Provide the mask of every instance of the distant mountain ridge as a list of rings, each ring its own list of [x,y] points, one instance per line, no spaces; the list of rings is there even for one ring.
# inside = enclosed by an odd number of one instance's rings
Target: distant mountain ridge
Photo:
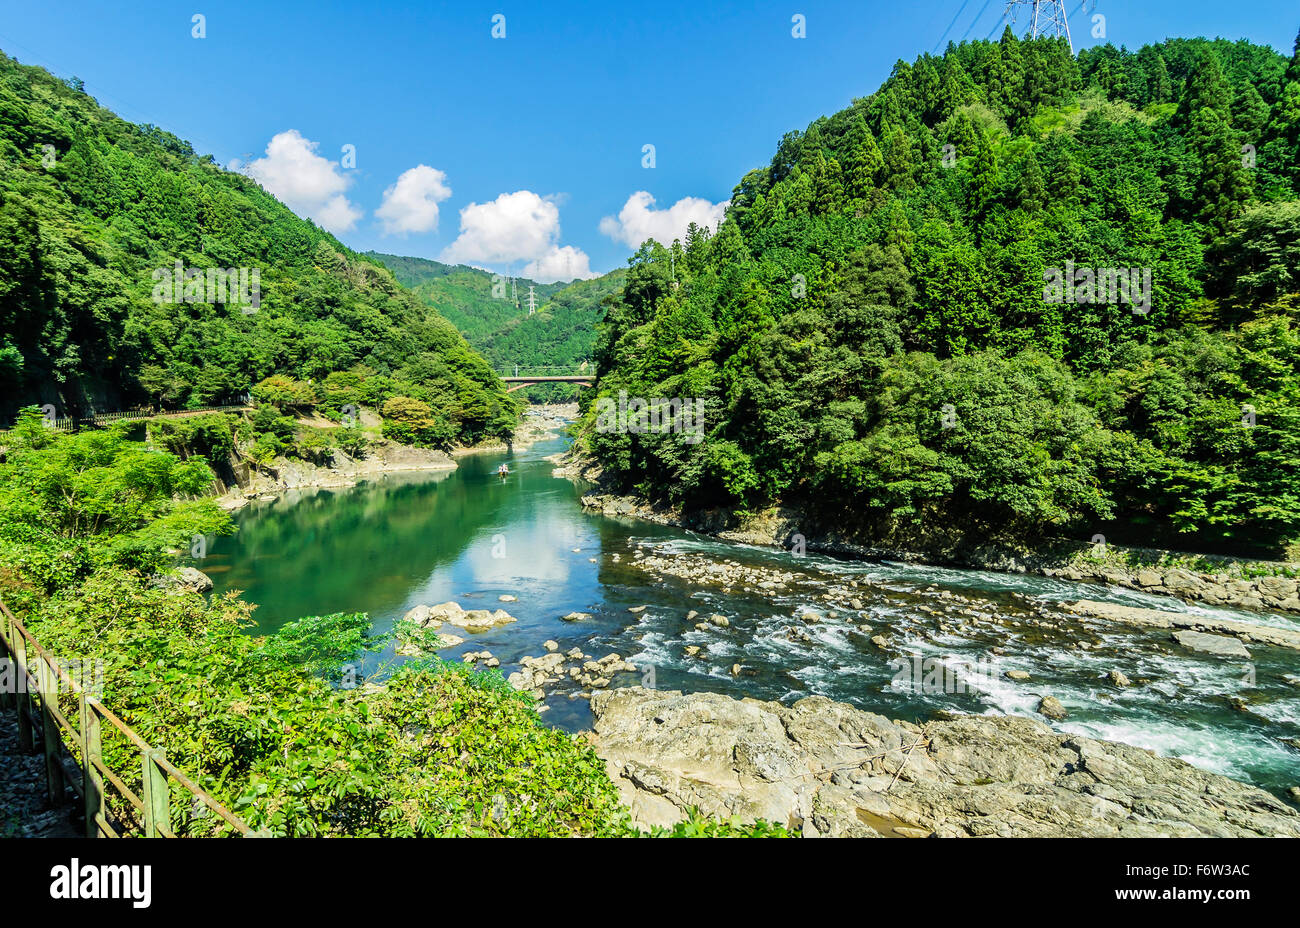
[[[498,280],[494,273],[462,265],[450,265],[429,259],[370,252],[365,256],[385,265],[402,285],[455,325],[475,349],[481,352],[498,372],[553,367],[572,371],[593,360],[597,326],[604,318],[604,300],[622,291],[627,269],[617,269],[598,278],[546,284],[523,278]],[[531,388],[535,399],[569,399],[575,389],[554,384],[545,388]],[[530,316],[527,303],[530,285],[536,300],[536,312]]]

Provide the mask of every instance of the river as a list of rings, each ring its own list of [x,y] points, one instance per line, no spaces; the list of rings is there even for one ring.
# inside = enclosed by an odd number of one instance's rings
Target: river
[[[565,448],[559,437],[515,452],[463,456],[456,471],[388,475],[353,488],[293,491],[237,512],[238,534],[217,540],[201,566],[221,591],[242,589],[263,632],[305,615],[364,611],[382,632],[414,606],[455,600],[465,608],[504,608],[519,620],[475,635],[439,655],[456,661],[464,651],[490,650],[508,675],[525,655],[541,655],[547,638],[598,658],[615,651],[638,667],[613,679],[613,686],[647,683],[662,689],[703,690],[787,701],[816,693],[897,719],[923,720],[942,710],[1036,716],[1040,696],[1053,694],[1070,714],[1056,729],[1134,744],[1281,794],[1300,783],[1300,688],[1283,677],[1300,672],[1298,652],[1253,645],[1250,662],[1185,652],[1164,633],[1063,617],[1056,603],[1083,598],[1178,611],[1190,610],[1296,627],[1290,618],[1199,607],[1129,590],[1029,576],[890,563],[844,561],[727,543],[674,528],[584,512],[574,483],[553,477],[547,457]],[[644,561],[704,566],[724,564],[796,575],[784,588],[742,594],[641,566]],[[567,681],[548,692],[543,719],[575,732],[590,725],[590,710],[578,686]],[[816,591],[855,583],[856,608],[821,600]],[[1106,678],[1115,669],[1136,685],[1117,689]],[[695,626],[714,614],[727,617],[727,628]],[[592,618],[566,623],[562,615],[589,612]],[[513,471],[503,480],[495,472],[503,460]],[[1007,670],[1028,672],[1028,680],[1009,680]]]

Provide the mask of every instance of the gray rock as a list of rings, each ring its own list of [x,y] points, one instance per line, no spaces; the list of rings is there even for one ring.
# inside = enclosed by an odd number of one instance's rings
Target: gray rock
[[[1045,717],[1055,720],[1061,720],[1067,717],[1068,713],[1058,699],[1050,695],[1042,697],[1036,711]]]
[[[170,594],[178,594],[188,592],[202,594],[209,592],[213,589],[214,585],[210,577],[193,567],[181,567],[170,573],[156,576],[153,580],[153,586],[166,590]]]
[[[592,693],[596,746],[635,822],[643,826],[675,824],[694,806],[707,816],[776,822],[806,836],[1165,836],[1300,836],[1300,813],[1263,790],[1131,746],[1057,733],[1039,721],[1014,717],[968,716],[931,722],[921,729],[820,697],[807,697],[790,706],[750,699],[734,700],[720,694],[650,691],[637,687]]]
[[[431,606],[424,604],[420,604],[410,610],[403,616],[403,620],[422,626],[428,625],[431,611]]]
[[[1249,659],[1251,655],[1249,651],[1239,639],[1224,636],[1214,635],[1191,631],[1175,631],[1172,637],[1181,645],[1193,650],[1216,655]]]
[[[1132,686],[1131,681],[1122,672],[1113,669],[1109,672],[1108,677],[1109,682],[1114,686],[1122,688]]]
[[[1064,604],[1066,609],[1076,613],[1142,627],[1187,629],[1235,636],[1250,641],[1300,650],[1300,631],[1208,616],[1148,609],[1095,601],[1083,600]]]

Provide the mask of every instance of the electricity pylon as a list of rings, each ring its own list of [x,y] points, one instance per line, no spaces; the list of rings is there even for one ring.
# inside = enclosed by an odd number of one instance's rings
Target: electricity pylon
[[[1021,5],[1031,6],[1029,38],[1036,38],[1042,35],[1066,38],[1072,54],[1073,51],[1064,0],[1009,0],[1004,17],[1009,23],[1014,23],[1016,18],[1016,8]]]
[[[529,316],[535,313],[536,304],[535,300],[534,287],[530,284],[528,298]]]

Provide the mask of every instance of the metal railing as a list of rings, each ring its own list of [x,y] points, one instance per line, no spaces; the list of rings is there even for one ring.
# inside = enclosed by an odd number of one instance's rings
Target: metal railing
[[[102,427],[114,422],[164,418],[180,418],[210,413],[251,411],[253,407],[247,404],[212,406],[178,410],[159,411],[150,406],[127,410],[93,414],[82,417],[54,417],[47,420],[52,428],[59,431],[70,431],[77,427]],[[12,429],[0,428],[0,437]]]
[[[225,822],[240,837],[262,837],[165,758],[164,752],[150,745],[72,677],[0,601],[0,658],[13,661],[13,691],[0,690],[0,707],[16,709],[20,749],[28,753],[44,752],[47,791],[51,807],[65,804],[69,790],[84,802],[87,837],[122,837],[139,833],[146,837],[177,837],[172,828],[170,782],[174,782],[194,797],[194,809],[201,805]],[[128,777],[110,768],[104,761],[104,734],[120,737],[140,756],[140,793],[127,784]],[[61,685],[76,699],[78,722],[74,725],[58,704]],[[110,808],[107,791],[110,786],[120,800]]]

